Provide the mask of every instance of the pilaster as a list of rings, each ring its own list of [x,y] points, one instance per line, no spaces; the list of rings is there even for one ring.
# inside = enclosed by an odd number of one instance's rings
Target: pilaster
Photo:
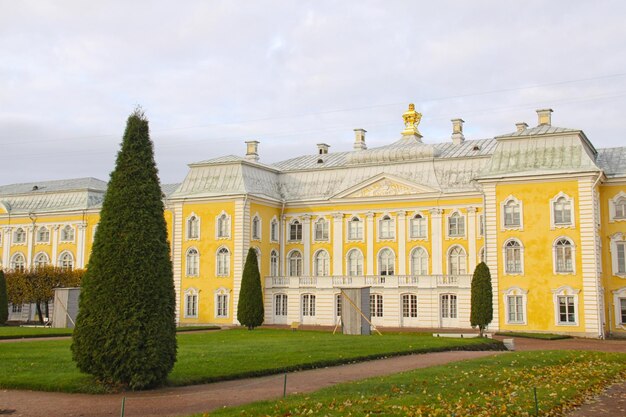
[[[87,224],[83,222],[77,225],[78,232],[77,237],[77,259],[76,264],[77,268],[82,269],[85,267],[85,240],[86,230]]]
[[[34,225],[35,224],[24,227],[27,233],[27,249],[26,264],[26,268],[31,268],[33,262],[34,238],[34,233],[36,228]]]
[[[443,272],[443,253],[442,222],[443,211],[437,207],[430,210],[431,226],[432,264],[431,270],[433,275],[442,274]]]
[[[52,241],[52,249],[51,262],[52,266],[57,266],[58,264],[58,249],[59,235],[59,231],[60,225],[56,224],[56,225],[51,226]]]
[[[303,276],[311,276],[311,215],[302,215],[302,229],[303,251]]]
[[[3,230],[3,256],[2,256],[4,268],[10,268],[10,249],[12,238],[12,227],[5,227],[1,230]]]
[[[369,211],[366,215],[366,260],[365,258],[366,266],[366,275],[374,275],[374,213]]]
[[[406,211],[397,211],[396,214],[397,220],[397,224],[398,260],[398,275],[406,275]]]
[[[282,215],[280,222],[280,228],[281,226],[279,248],[280,252],[280,263],[279,261],[280,269],[280,275],[285,277],[286,273],[285,247],[285,243],[287,239],[287,233],[288,233],[286,225],[286,216]]]
[[[467,207],[468,219],[468,240],[469,262],[469,268],[468,273],[473,273],[476,267],[477,263],[476,238],[476,230],[477,224],[476,222],[477,218],[476,214],[477,210],[475,207]]]
[[[343,213],[333,213],[333,233],[332,237],[333,247],[333,269],[331,275],[343,275],[343,217]]]

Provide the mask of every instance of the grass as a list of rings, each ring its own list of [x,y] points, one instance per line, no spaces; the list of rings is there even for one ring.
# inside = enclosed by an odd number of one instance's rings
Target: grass
[[[169,385],[176,386],[270,374],[291,370],[319,367],[388,356],[432,351],[498,349],[502,346],[499,342],[487,339],[462,339],[434,338],[430,334],[400,333],[381,336],[357,336],[333,335],[329,332],[258,329],[251,332],[243,329],[236,329],[216,332],[178,334],[178,360],[168,380]],[[30,343],[0,343],[0,388],[32,389],[36,390],[99,393],[106,392],[106,387],[98,384],[90,376],[80,373],[71,360],[70,339]]]
[[[33,338],[55,337],[70,336],[74,329],[61,328],[39,327],[4,326],[0,326],[0,340],[14,339]],[[219,330],[220,326],[185,326],[177,328],[177,332],[187,332],[213,330]]]
[[[537,390],[539,416],[561,416],[566,410],[582,403],[586,397],[597,392],[611,383],[626,380],[626,354],[561,351],[542,352],[518,352],[417,370],[385,377],[372,378],[356,382],[337,385],[309,394],[292,395],[283,400],[252,403],[244,406],[221,409],[211,412],[210,417],[279,415],[336,416],[380,415],[391,416],[488,416],[492,417],[535,416],[535,405],[533,388]]]
[[[538,333],[516,332],[497,332],[496,335],[507,337],[517,337],[537,339],[546,340],[552,340],[569,339],[573,337],[566,335],[553,334],[547,333]]]

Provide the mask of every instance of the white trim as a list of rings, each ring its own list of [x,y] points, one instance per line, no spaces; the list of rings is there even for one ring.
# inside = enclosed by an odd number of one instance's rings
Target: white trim
[[[364,271],[364,267],[365,259],[363,255],[363,252],[358,248],[355,247],[348,250],[345,255],[346,274],[344,275],[351,276],[356,276],[363,275]],[[351,273],[349,256],[353,251],[358,253],[359,255],[360,253],[361,270],[361,274],[356,274],[352,275]],[[358,273],[358,269],[357,267],[357,271]]]
[[[195,287],[190,287],[185,290],[183,294],[183,308],[184,306],[183,317],[186,318],[198,318],[199,314],[199,292]],[[195,304],[195,314],[189,315],[188,312],[188,298],[187,300],[188,295],[195,296],[196,303]]]
[[[24,246],[27,244],[28,238],[28,233],[26,228],[21,226],[15,228],[12,232],[11,246]],[[17,235],[20,230],[22,231],[23,235],[23,240],[19,241],[17,241]]]
[[[612,291],[613,296],[614,312],[614,322],[616,327],[621,329],[626,330],[626,322],[621,322],[621,310],[620,299],[626,299],[626,286]]]
[[[287,276],[291,276],[298,277],[303,275],[303,267],[304,261],[302,251],[298,249],[291,249],[287,254],[285,259],[286,267],[286,274]],[[291,266],[291,262],[290,262],[292,254],[296,253],[297,252],[300,256],[300,272],[301,273],[292,275]]]
[[[233,228],[232,220],[232,216],[225,211],[223,209],[215,218],[215,236],[216,240],[226,240],[231,239],[232,233],[232,226]],[[227,227],[225,231],[227,234],[223,236],[219,236],[220,228],[220,221],[223,216],[226,216],[226,221],[228,222]]]
[[[553,268],[553,275],[576,275],[576,246],[574,240],[567,236],[560,236],[553,240],[552,246]],[[572,262],[572,271],[557,271],[557,243],[563,239],[568,240],[571,246]]]
[[[222,319],[223,318],[230,318],[230,290],[224,287],[220,287],[214,291],[214,317]],[[218,314],[218,296],[226,296],[226,314]]]
[[[504,275],[524,275],[524,267],[525,263],[524,252],[524,246],[522,242],[517,238],[508,238],[504,243],[502,247],[503,271]],[[507,245],[511,242],[515,242],[519,245],[520,255],[520,272],[509,272],[507,269]]]
[[[397,222],[396,216],[394,216],[388,212],[383,212],[377,220],[376,223],[377,232],[376,235],[376,242],[392,242],[396,240],[397,232]],[[383,221],[389,221],[390,232],[392,236],[388,237],[382,237],[382,228],[381,226]],[[386,216],[389,219],[385,219]]]
[[[76,229],[70,225],[69,224],[65,224],[64,226],[60,228],[59,235],[59,242],[62,243],[71,243],[75,242],[76,236]],[[66,236],[64,239],[65,230],[69,229],[68,228],[70,229],[72,234],[70,239],[69,240]]]
[[[501,224],[501,230],[518,230],[522,231],[524,227],[523,226],[523,202],[512,195],[507,196],[500,204]],[[509,202],[513,202],[517,204],[519,211],[519,225],[506,225],[505,222],[506,217],[505,208]]]
[[[250,237],[251,241],[261,241],[262,239],[262,219],[258,212],[255,212],[251,219],[250,226]],[[254,231],[254,226],[255,218],[258,222],[258,228],[257,232],[258,232],[257,236],[255,236]]]
[[[63,250],[58,256],[58,261],[57,265],[62,268],[63,268],[61,262],[64,256],[68,254],[71,259],[71,266],[70,270],[74,270],[77,266],[76,263],[76,259],[73,253],[69,250]]]
[[[414,268],[413,255],[417,250],[422,249],[424,252],[426,256],[426,270],[424,274],[420,273],[416,275],[430,275],[429,274],[429,270],[430,256],[428,251],[427,248],[420,245],[415,245],[417,246],[412,247],[409,253],[409,267],[410,275],[415,275],[413,272]]]
[[[188,277],[199,277],[200,275],[200,253],[198,249],[194,246],[187,248],[184,259],[185,263],[184,266],[185,276]],[[194,274],[190,274],[189,271],[189,255],[192,250],[196,252],[197,260],[197,272]]]
[[[505,312],[505,320],[506,324],[517,325],[527,325],[527,297],[528,291],[519,287],[515,286],[509,288],[503,292],[503,299]],[[512,296],[522,296],[522,309],[523,321],[513,321],[515,322],[509,320],[509,308],[508,297]]]
[[[430,221],[427,215],[426,216],[424,211],[414,211],[410,217],[408,217],[407,228],[407,235],[409,241],[428,241],[429,237],[429,225]],[[424,236],[412,236],[412,224],[415,219],[416,221],[416,216],[420,216],[424,224],[425,232]]]
[[[201,236],[201,222],[200,217],[193,212],[185,219],[185,240],[199,240]],[[190,230],[189,223],[193,216],[195,218],[197,222],[197,236],[195,237],[190,237]]]
[[[36,231],[35,244],[50,244],[50,237],[51,233],[50,228],[44,225],[42,225],[37,227]],[[40,233],[44,228],[48,235],[48,238],[45,240],[40,240]]]
[[[565,285],[553,290],[552,289],[553,296],[554,312],[555,326],[579,326],[579,304],[578,295],[580,291],[569,286]],[[575,313],[574,322],[560,322],[560,316],[558,298],[564,296],[569,296],[573,297],[573,302]]]
[[[451,268],[451,260],[450,256],[451,252],[454,248],[460,248],[464,256],[460,258],[463,259],[465,263],[465,269],[464,267],[465,272],[458,271],[458,275],[468,274],[468,256],[467,252],[463,246],[459,244],[454,244],[448,248],[446,255],[446,275],[457,275],[457,273],[452,273]]]
[[[46,259],[46,263],[45,261],[46,266],[51,266],[50,257],[45,251],[38,251],[33,257],[33,267],[36,267],[37,262],[37,258],[42,255],[44,255]]]
[[[467,219],[467,215],[463,213],[458,208],[452,209],[452,211],[445,215],[445,236],[446,240],[452,240],[467,239],[467,228],[468,224]],[[463,222],[463,235],[458,235],[450,236],[450,218],[454,216],[456,213]]]
[[[626,278],[626,264],[625,267],[625,272],[619,272],[618,257],[618,244],[625,245],[624,251],[626,252],[626,233],[618,232],[609,236],[610,240],[609,250],[611,259],[612,271],[613,276],[616,276],[622,278]]]
[[[215,254],[215,277],[231,277],[231,259],[232,251],[226,245],[221,245],[216,249]],[[227,252],[226,258],[226,263],[225,265],[227,269],[226,273],[220,273],[219,268],[219,264],[220,264],[219,260],[220,252],[224,248]]]
[[[287,223],[286,231],[287,239],[286,239],[288,243],[298,243],[302,244],[304,236],[304,220],[302,219],[298,216],[291,218]],[[300,235],[300,239],[291,239],[291,229],[292,225],[297,222],[301,226]],[[296,236],[297,238],[297,234],[296,232]]]
[[[330,242],[331,240],[330,224],[330,220],[328,219],[324,216],[319,216],[312,222],[313,224],[313,241],[316,242]],[[327,237],[325,239],[323,236],[323,232],[322,234],[322,238],[318,239],[317,236],[317,228],[318,222],[319,224],[324,223],[326,226]],[[322,228],[322,233],[323,231],[323,226]]]
[[[331,276],[331,257],[328,251],[329,250],[323,249],[325,248],[320,248],[314,252],[312,258],[312,262],[313,266],[311,275],[316,276],[324,277]],[[326,255],[327,259],[327,269],[326,274],[319,274],[319,271],[317,269],[317,256],[321,254],[323,251]]]
[[[616,204],[621,198],[626,199],[626,192],[622,191],[621,191],[613,197],[609,199],[609,221],[610,223],[619,222],[626,222],[626,216],[617,218],[615,216],[616,208]]]
[[[271,218],[270,225],[270,242],[279,242],[280,240],[280,223],[277,216],[275,215]],[[275,237],[272,233],[272,226],[275,222],[276,226],[276,234]]]
[[[575,228],[575,221],[576,217],[575,210],[575,203],[574,198],[561,191],[551,199],[549,204],[550,214],[550,220],[551,230],[559,228]],[[569,201],[571,209],[570,216],[571,222],[568,224],[555,224],[554,207],[554,203],[562,197]]]
[[[376,255],[376,260],[377,264],[376,273],[378,275],[383,275],[381,272],[381,260],[380,256],[382,251],[386,250],[390,251],[393,257],[393,274],[385,274],[386,276],[390,276],[397,275],[397,257],[395,251],[390,247],[386,246],[379,249]]]
[[[354,214],[350,214],[346,219],[346,228],[347,232],[346,241],[349,242],[365,242],[365,220],[362,215]],[[350,238],[350,225],[353,219],[357,219],[361,226],[361,238]]]
[[[269,275],[273,277],[281,276],[280,275],[280,261],[279,252],[275,249],[271,249],[270,252],[270,260]],[[274,271],[272,268],[272,256],[275,255],[276,264],[276,268]]]
[[[22,257],[23,267],[24,271],[25,270],[27,266],[27,262],[26,257],[23,253],[18,251],[12,254],[9,260],[9,264],[8,266],[11,270],[15,270],[15,259],[18,255]]]

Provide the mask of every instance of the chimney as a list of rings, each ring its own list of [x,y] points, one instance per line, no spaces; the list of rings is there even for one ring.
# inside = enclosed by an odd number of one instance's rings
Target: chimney
[[[252,161],[257,162],[259,161],[258,148],[258,144],[261,142],[254,140],[250,141],[246,141],[246,154],[245,158],[248,160]]]
[[[462,143],[465,139],[463,133],[463,126],[464,120],[459,118],[455,119],[451,119],[453,125],[452,140],[455,145],[458,145]]]
[[[355,141],[353,146],[354,150],[366,150],[367,148],[365,141],[365,136],[366,130],[362,129],[354,129],[355,135]]]
[[[554,110],[547,108],[549,109],[542,109],[536,110],[536,111],[538,115],[538,125],[540,126],[544,125],[545,126],[551,126],[551,114]]]
[[[323,143],[319,143],[318,145],[317,143],[318,153],[318,154],[323,155],[328,154],[328,150],[330,146],[330,145]]]
[[[528,128],[528,124],[524,122],[520,122],[515,124],[517,133],[518,132],[522,132]]]

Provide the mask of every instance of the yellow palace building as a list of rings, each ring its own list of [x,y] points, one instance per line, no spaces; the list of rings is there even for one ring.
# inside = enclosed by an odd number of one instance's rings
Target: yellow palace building
[[[368,149],[365,130],[356,128],[352,152],[329,152],[330,145],[321,143],[308,154],[272,164],[259,163],[259,141],[248,141],[245,156],[228,156],[192,163],[182,184],[163,185],[177,297],[177,319],[180,324],[235,324],[243,264],[249,247],[257,250],[264,287],[266,324],[335,325],[340,315],[339,288],[370,286],[370,311],[375,326],[435,328],[469,328],[471,273],[483,259],[492,271],[494,318],[489,330],[563,333],[589,337],[626,336],[626,148],[596,149],[581,130],[551,126],[551,109],[538,110],[538,124],[534,128],[519,122],[513,132],[483,140],[465,140],[462,119],[452,119],[452,138],[444,143],[426,144],[418,130],[421,115],[411,105],[403,115],[404,128],[399,139],[384,146]],[[107,183],[92,178],[0,186],[0,261],[5,269],[18,269],[45,264],[77,268],[86,267]],[[28,305],[9,307],[12,319],[31,319]]]

